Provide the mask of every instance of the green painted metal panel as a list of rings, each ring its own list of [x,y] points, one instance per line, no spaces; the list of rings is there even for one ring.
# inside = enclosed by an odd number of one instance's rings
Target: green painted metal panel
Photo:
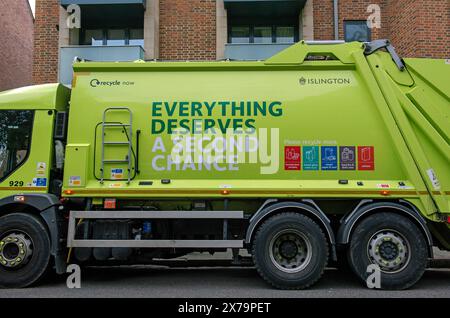
[[[69,195],[77,197],[191,198],[348,198],[405,199],[415,204],[425,217],[437,221],[438,213],[449,213],[450,181],[448,139],[448,121],[449,95],[443,84],[450,74],[449,66],[444,60],[419,62],[434,68],[433,74],[420,72],[418,62],[405,72],[398,71],[387,52],[378,52],[366,57],[361,42],[335,45],[308,45],[301,42],[265,61],[253,62],[83,62],[74,64],[75,79],[70,100],[69,128],[64,176],[64,189],[74,191]],[[133,113],[133,148],[137,151],[137,130],[141,131],[138,157],[140,172],[129,184],[122,180],[126,167],[120,164],[112,164],[105,167],[108,180],[102,183],[98,180],[100,165],[101,122],[104,110],[109,107],[128,107]],[[49,85],[8,92],[0,94],[0,107],[43,109],[63,108],[67,101],[68,90],[60,86]],[[237,149],[244,149],[245,162],[174,162],[175,151],[197,146],[214,152],[224,140]],[[107,156],[125,159],[123,148],[110,146]],[[51,140],[51,131],[40,129],[39,140]],[[126,136],[120,129],[109,136],[116,141]],[[250,133],[249,139],[239,146],[238,134]],[[268,136],[267,148],[263,139],[251,140],[251,131],[257,131],[257,138]],[[205,130],[211,127],[224,134],[206,135]],[[36,153],[51,152],[51,145],[43,145]],[[112,122],[126,122],[125,116],[116,114]],[[174,128],[184,128],[184,134],[174,134]],[[226,136],[227,127],[239,131]],[[38,125],[50,125],[42,117]],[[180,140],[187,141],[186,136],[191,138],[188,144],[180,144]],[[132,168],[136,169],[134,158]]]
[[[86,187],[75,192],[82,196],[87,192],[97,196],[107,196],[112,189],[117,196],[171,196],[188,194],[205,197],[222,196],[222,190],[227,188],[230,196],[245,197],[256,195],[263,197],[283,196],[306,197],[380,197],[383,189],[390,189],[392,197],[419,198],[427,214],[432,215],[437,209],[429,197],[426,181],[416,167],[415,159],[411,154],[382,91],[380,80],[374,76],[360,43],[351,43],[340,45],[308,45],[302,42],[265,61],[257,62],[191,62],[75,63],[74,68],[78,76],[72,99],[80,115],[89,112],[91,116],[83,119],[83,126],[93,127],[100,122],[105,107],[126,106],[135,114],[134,127],[142,131],[140,145],[144,151],[139,157],[141,173],[128,185],[123,182],[108,181],[101,187],[92,170]],[[170,163],[168,147],[172,144],[168,126],[172,125],[193,128],[193,118],[199,119],[201,123],[211,123],[220,128],[230,120],[237,120],[238,126],[250,123],[257,128],[279,128],[279,144],[275,149],[277,163],[272,173],[262,174],[263,163],[253,164],[223,165],[216,167],[201,165],[178,165]],[[359,149],[365,147],[374,152],[375,162],[367,167],[359,167],[358,157],[348,171],[341,168],[341,147],[355,149],[353,155],[357,158]],[[318,163],[304,170],[304,163],[289,167],[285,151],[296,147],[307,152],[317,146]],[[92,131],[82,130],[76,112],[71,118],[71,143],[82,143],[92,139]],[[407,75],[395,73],[395,66],[389,64],[384,68],[396,82],[384,80],[386,85],[411,85],[411,78]],[[268,112],[255,114],[254,102],[279,105],[278,114]],[[320,151],[335,151],[336,162],[323,166]],[[231,108],[243,101],[254,110],[233,114]],[[96,147],[89,160],[96,163],[95,175],[99,174],[99,151]],[[207,108],[212,103],[226,105],[208,113]],[[139,186],[141,180],[154,180],[152,186]],[[384,53],[376,56],[386,63],[388,55]],[[172,179],[171,185],[161,184],[160,179]],[[348,185],[339,185],[338,179],[349,179]],[[126,169],[119,164],[111,168]],[[192,111],[196,106],[203,111]]]
[[[70,92],[70,89],[60,84],[42,84],[44,85],[29,86],[10,90],[2,92],[0,92],[0,109],[32,109],[65,110],[68,104]]]

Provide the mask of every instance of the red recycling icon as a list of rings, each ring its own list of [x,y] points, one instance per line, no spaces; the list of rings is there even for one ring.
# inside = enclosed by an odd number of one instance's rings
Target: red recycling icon
[[[374,170],[374,147],[372,146],[358,146],[358,170]]]
[[[299,146],[285,146],[285,170],[300,170],[301,164],[301,147]]]

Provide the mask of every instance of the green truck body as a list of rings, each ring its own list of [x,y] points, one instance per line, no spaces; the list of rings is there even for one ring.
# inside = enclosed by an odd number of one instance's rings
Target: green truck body
[[[369,50],[380,43],[363,44],[309,45],[302,42],[263,62],[75,62],[72,90],[57,84],[28,87],[0,93],[0,120],[2,121],[2,179],[0,180],[0,203],[4,217],[0,219],[2,247],[11,244],[8,239],[29,244],[26,234],[8,234],[1,222],[16,213],[41,215],[40,223],[48,225],[49,252],[56,260],[56,270],[63,273],[67,262],[106,261],[110,259],[143,262],[133,257],[141,250],[148,252],[149,263],[155,257],[171,257],[192,251],[248,248],[261,275],[276,288],[306,288],[319,278],[328,258],[335,261],[348,253],[350,264],[361,279],[367,278],[364,266],[371,263],[381,266],[383,288],[407,288],[419,280],[434,245],[450,250],[450,64],[446,60],[398,59],[387,41],[381,47],[389,51]],[[19,272],[34,260],[34,255],[16,262],[0,245],[0,263]],[[0,281],[3,286],[25,286],[35,282],[39,273],[14,285],[0,267]],[[362,248],[356,243],[365,239],[361,229],[381,229],[367,235],[367,246]],[[415,246],[408,238],[415,231],[424,245]],[[406,272],[403,282],[395,276]],[[286,224],[299,223],[292,229]]]

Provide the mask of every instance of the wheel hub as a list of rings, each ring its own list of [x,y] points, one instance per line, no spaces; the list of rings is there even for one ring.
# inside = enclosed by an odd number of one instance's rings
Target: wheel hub
[[[379,247],[381,257],[386,260],[391,261],[395,259],[399,254],[399,250],[397,245],[396,245],[390,241],[386,241],[388,242],[382,242]]]
[[[0,264],[5,267],[10,268],[15,268],[24,265],[28,262],[31,257],[32,253],[31,245],[31,241],[26,235],[17,233],[12,233],[0,240]]]
[[[377,233],[369,240],[368,249],[368,255],[370,260],[379,266],[382,271],[391,273],[403,270],[409,264],[409,244],[405,238],[394,230],[385,230]]]
[[[280,248],[280,252],[281,256],[285,258],[290,259],[294,258],[295,256],[298,252],[298,248],[294,241],[285,241],[281,243]]]
[[[304,234],[294,230],[286,230],[279,233],[271,240],[269,250],[271,259],[274,265],[281,271],[289,273],[294,273],[303,270],[310,262],[312,253],[312,249],[310,241]]]

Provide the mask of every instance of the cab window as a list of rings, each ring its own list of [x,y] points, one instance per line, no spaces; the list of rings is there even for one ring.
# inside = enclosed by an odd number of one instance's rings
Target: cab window
[[[30,150],[33,118],[34,112],[27,110],[0,110],[0,180],[4,179],[22,164],[26,159]]]

